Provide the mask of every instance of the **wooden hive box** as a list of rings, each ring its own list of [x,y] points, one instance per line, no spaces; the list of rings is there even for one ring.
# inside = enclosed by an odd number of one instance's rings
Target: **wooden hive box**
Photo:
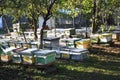
[[[91,43],[98,43],[99,41],[99,34],[92,34],[91,36],[90,34]]]
[[[55,57],[56,53],[54,50],[39,50],[34,52],[35,61],[35,65],[46,65],[54,62],[55,61]]]
[[[22,55],[23,64],[33,64],[35,61],[33,53],[33,51],[36,51],[38,49],[36,48],[29,48],[25,50],[24,50],[18,53],[21,55]]]
[[[81,48],[79,49],[83,48],[81,49],[86,49],[90,48],[91,41],[89,40],[91,39],[83,39],[79,41],[76,41],[76,48]]]
[[[105,43],[112,42],[112,34],[110,33],[105,33],[103,35],[102,33],[99,37],[100,41],[100,43]]]
[[[13,52],[12,57],[13,55],[12,60],[12,62],[15,63],[22,63],[22,55],[18,53],[20,52],[27,49],[28,48],[16,48],[18,49],[14,49]]]
[[[70,49],[70,51],[71,59],[74,60],[81,61],[87,58],[88,56],[86,55],[90,52],[86,49],[82,49],[72,48],[74,49]]]
[[[61,59],[70,59],[70,52],[68,51],[60,51]]]

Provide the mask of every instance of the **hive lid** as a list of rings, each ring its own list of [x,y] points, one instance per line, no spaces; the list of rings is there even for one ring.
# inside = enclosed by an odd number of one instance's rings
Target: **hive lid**
[[[71,49],[70,50],[70,51],[74,52],[78,52],[89,51],[86,49],[81,49],[83,48],[79,49],[77,48],[73,48]]]
[[[44,55],[52,53],[53,53],[57,52],[53,50],[38,50],[33,53],[39,55]]]
[[[29,54],[33,51],[37,50],[37,48],[31,48],[27,49],[23,51],[19,52],[19,53],[24,54]]]

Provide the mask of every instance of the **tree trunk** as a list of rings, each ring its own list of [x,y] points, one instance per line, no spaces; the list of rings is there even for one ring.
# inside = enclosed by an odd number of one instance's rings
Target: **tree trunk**
[[[35,21],[33,21],[34,29],[34,36],[36,37],[34,37],[36,41],[38,39],[37,32],[37,20],[36,19],[32,19]]]
[[[22,33],[25,41],[27,44],[27,40],[26,37],[24,33],[24,27],[21,26],[20,16],[18,19],[19,26],[22,28]]]
[[[73,17],[73,28],[75,28],[75,17]]]
[[[24,30],[22,30],[22,33],[25,41],[27,44],[27,40],[26,37],[24,33]]]
[[[43,32],[45,25],[46,27],[46,21],[48,20],[44,20],[41,31],[39,32],[41,32],[40,37],[40,44],[39,48],[42,49],[43,49],[44,45],[43,47]]]
[[[32,2],[32,24],[34,28],[34,37],[36,41],[38,39],[37,32],[37,20],[35,16],[35,5],[33,3],[35,2]]]
[[[9,30],[7,22],[5,17],[3,16],[2,15],[3,21],[4,19],[5,24],[8,34],[10,33],[10,30]]]
[[[105,12],[105,20],[104,25],[107,30],[108,30],[107,21],[107,14]]]
[[[92,33],[96,33],[98,29],[97,22],[97,7],[96,0],[94,0],[93,12],[92,25]]]

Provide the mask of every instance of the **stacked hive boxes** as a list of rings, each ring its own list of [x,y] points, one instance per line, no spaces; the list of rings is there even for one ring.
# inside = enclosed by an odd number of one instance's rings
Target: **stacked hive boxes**
[[[67,36],[72,35],[76,34],[75,33],[75,29],[73,28],[61,29],[63,28],[55,28],[57,29],[52,29],[52,30],[47,32],[47,36],[50,37],[48,36],[53,36],[51,37],[55,36],[55,33],[57,37],[61,37],[65,35]]]
[[[80,40],[82,39],[80,38],[70,38],[66,39],[62,39],[61,42],[64,42],[66,45],[66,47],[71,48],[75,48],[76,46],[75,42],[79,41]]]

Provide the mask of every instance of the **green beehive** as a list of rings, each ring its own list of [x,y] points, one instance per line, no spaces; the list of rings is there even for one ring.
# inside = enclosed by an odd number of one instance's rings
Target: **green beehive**
[[[22,61],[21,56],[16,54],[17,55],[14,54],[12,58],[12,62],[15,63],[21,63]]]
[[[46,65],[51,63],[55,61],[55,58],[56,52],[52,50],[39,50],[34,52],[35,62],[36,65]]]

